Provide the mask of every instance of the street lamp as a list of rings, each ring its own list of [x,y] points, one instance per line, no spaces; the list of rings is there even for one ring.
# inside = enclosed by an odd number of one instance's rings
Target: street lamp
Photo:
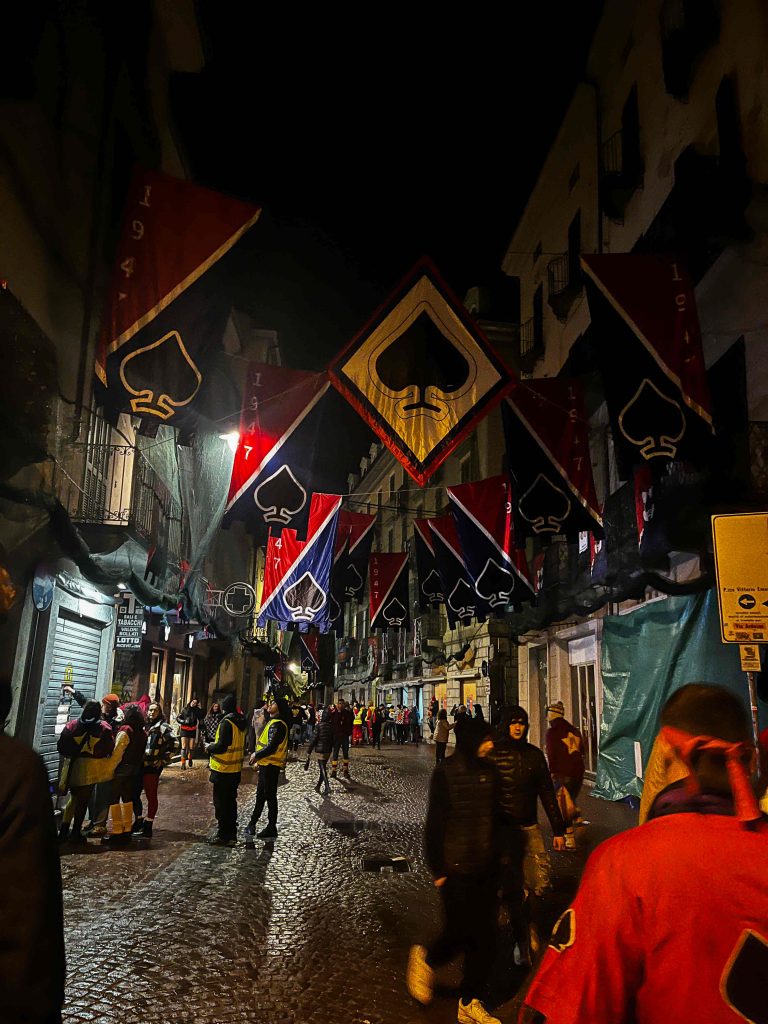
[[[233,431],[226,433],[219,434],[220,439],[225,441],[232,452],[236,452],[238,445],[240,436],[238,431]]]

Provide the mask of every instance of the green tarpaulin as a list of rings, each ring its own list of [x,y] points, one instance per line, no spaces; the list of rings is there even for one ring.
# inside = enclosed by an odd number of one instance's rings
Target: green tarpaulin
[[[670,695],[686,683],[721,684],[740,696],[749,710],[747,679],[740,667],[738,645],[721,643],[716,592],[710,590],[702,594],[686,597],[672,597],[643,606],[628,614],[604,618],[601,659],[603,697],[596,785],[593,795],[610,800],[641,795],[643,782],[636,772],[636,742],[639,746],[644,770],[657,732],[659,711]],[[761,705],[761,722],[768,720],[768,707]]]

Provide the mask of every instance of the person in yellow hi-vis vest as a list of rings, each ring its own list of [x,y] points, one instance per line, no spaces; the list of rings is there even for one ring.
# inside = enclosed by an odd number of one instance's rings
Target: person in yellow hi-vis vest
[[[268,810],[268,826],[257,834],[259,839],[272,839],[278,835],[276,826],[278,813],[277,789],[280,769],[285,767],[287,759],[289,730],[291,719],[291,710],[286,700],[282,698],[276,698],[271,701],[267,709],[269,717],[257,739],[256,750],[249,760],[250,766],[258,763],[259,769],[256,800],[249,824],[244,831],[247,837],[254,837],[257,823],[266,803]]]
[[[237,792],[241,776],[245,737],[247,725],[244,717],[237,707],[235,695],[230,694],[220,703],[224,716],[219,723],[214,742],[206,745],[205,749],[209,756],[210,780],[213,785],[213,801],[218,827],[217,832],[208,842],[213,845],[233,845],[237,839]]]

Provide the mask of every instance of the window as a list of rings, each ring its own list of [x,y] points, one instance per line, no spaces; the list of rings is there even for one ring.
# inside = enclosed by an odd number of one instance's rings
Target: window
[[[580,274],[581,227],[580,216],[580,209],[574,217],[568,229],[568,272],[569,284],[572,286],[578,282]]]
[[[471,482],[472,478],[472,459],[471,452],[461,458],[459,467],[460,473],[460,483],[463,484]]]
[[[391,499],[396,491],[396,477],[394,473],[391,473],[389,480],[389,493]]]
[[[395,551],[394,540],[394,528],[389,528],[387,535],[387,552],[391,553]]]

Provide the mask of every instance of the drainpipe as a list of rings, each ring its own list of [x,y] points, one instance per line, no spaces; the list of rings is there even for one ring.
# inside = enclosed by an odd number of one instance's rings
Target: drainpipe
[[[601,99],[601,92],[599,83],[592,79],[584,78],[582,82],[594,91],[597,170],[598,179],[597,184],[597,253],[602,254],[604,250],[602,198],[603,180],[602,126]]]

